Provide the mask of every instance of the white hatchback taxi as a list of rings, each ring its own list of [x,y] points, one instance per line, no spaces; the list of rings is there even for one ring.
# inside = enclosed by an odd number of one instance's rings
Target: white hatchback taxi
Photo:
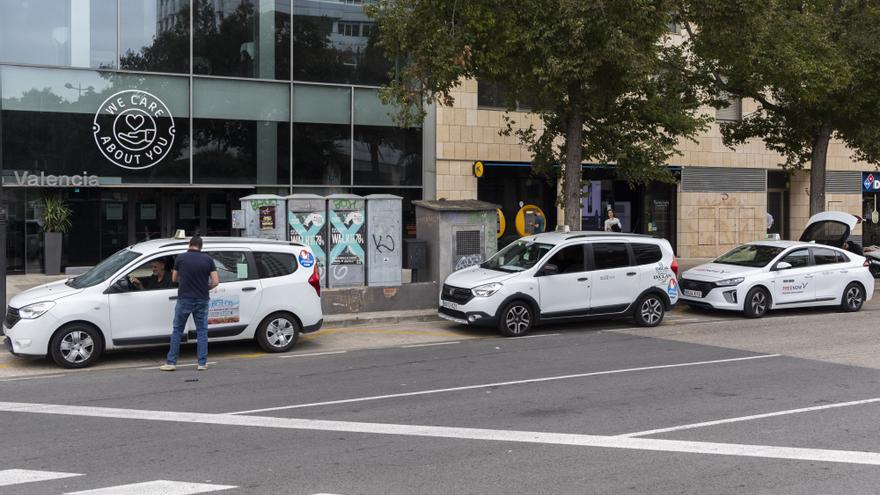
[[[529,332],[535,324],[566,321],[595,317],[631,317],[641,326],[660,325],[665,313],[678,301],[677,264],[669,241],[640,235],[598,232],[573,232],[568,233],[544,233],[523,238],[510,244],[482,264],[455,272],[446,279],[440,294],[438,315],[442,318],[462,324],[493,326],[504,336],[522,336]]]
[[[119,251],[80,276],[36,287],[21,293],[11,299],[3,326],[6,347],[12,354],[27,356],[50,356],[61,367],[80,368],[93,364],[104,351],[169,343],[177,290],[169,281],[175,256],[187,250],[188,240],[160,239],[140,243]],[[300,333],[319,331],[323,321],[320,296],[320,280],[316,258],[307,246],[291,242],[241,238],[219,238],[205,237],[203,251],[214,259],[221,283],[211,293],[208,334],[210,341],[253,339],[267,352],[284,352],[293,347]],[[190,318],[183,340],[195,341],[195,328]]]
[[[698,266],[683,273],[680,283],[682,301],[694,307],[725,310],[742,311],[746,316],[756,318],[764,316],[771,309],[823,306],[839,306],[843,311],[852,312],[860,310],[864,302],[873,298],[874,280],[865,257],[843,249],[851,231],[860,219],[845,213],[827,212],[812,217],[799,241],[759,241],[738,246],[710,263]]]

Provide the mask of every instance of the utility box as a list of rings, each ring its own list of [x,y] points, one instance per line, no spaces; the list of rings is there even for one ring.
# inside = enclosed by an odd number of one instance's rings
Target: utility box
[[[365,279],[366,240],[365,223],[365,201],[363,197],[349,194],[335,194],[327,197],[328,226],[329,238],[327,262],[328,266],[327,275],[328,287],[347,287],[364,285]]]
[[[286,206],[285,199],[278,195],[266,194],[255,194],[240,198],[241,207],[244,212],[244,236],[249,237],[279,240],[287,240]]]
[[[494,204],[476,200],[433,200],[429,201],[413,201],[416,208],[417,237],[427,242],[428,246],[427,280],[442,283],[448,275],[455,271],[481,263],[493,255],[497,250],[497,240],[496,236],[498,219],[496,210],[498,206]],[[421,274],[418,279],[423,280]]]
[[[287,226],[289,230],[289,240],[309,246],[315,256],[319,271],[322,286],[327,287],[327,202],[325,197],[312,194],[294,194],[286,197],[287,205]]]
[[[367,286],[400,286],[402,281],[402,198],[398,196],[383,194],[366,195],[367,229]]]

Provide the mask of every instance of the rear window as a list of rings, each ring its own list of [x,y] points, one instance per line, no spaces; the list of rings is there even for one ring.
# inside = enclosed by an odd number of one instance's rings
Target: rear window
[[[635,264],[638,265],[652,264],[661,261],[662,255],[660,247],[655,244],[648,244],[632,243],[631,245],[635,259]]]
[[[836,251],[830,249],[818,248],[813,249],[814,262],[816,265],[820,265],[833,264],[837,263],[842,262],[838,256],[840,254]]]
[[[266,252],[255,252],[254,255],[258,272],[259,278],[271,278],[289,275],[295,272],[298,266],[296,258],[293,254],[286,253]]]

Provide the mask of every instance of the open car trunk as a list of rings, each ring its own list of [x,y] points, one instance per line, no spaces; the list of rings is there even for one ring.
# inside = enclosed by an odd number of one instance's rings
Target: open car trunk
[[[847,240],[855,226],[861,222],[861,218],[848,213],[840,212],[825,212],[814,215],[810,218],[800,238],[801,242],[814,242],[840,248],[844,248],[844,244]]]

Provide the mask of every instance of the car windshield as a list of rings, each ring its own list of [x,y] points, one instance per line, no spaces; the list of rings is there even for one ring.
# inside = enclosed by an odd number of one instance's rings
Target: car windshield
[[[521,241],[517,241],[512,243],[497,253],[491,258],[480,265],[483,268],[505,272],[517,272],[527,270],[532,267],[553,248],[553,245],[533,242]]]
[[[129,263],[141,256],[141,253],[126,249],[124,249],[117,252],[83,274],[68,280],[66,284],[75,288],[83,288],[93,286],[106,280],[112,275]]]
[[[727,264],[750,267],[762,267],[767,265],[783,251],[783,248],[779,247],[764,245],[743,245],[737,247],[714,260],[715,263]]]

